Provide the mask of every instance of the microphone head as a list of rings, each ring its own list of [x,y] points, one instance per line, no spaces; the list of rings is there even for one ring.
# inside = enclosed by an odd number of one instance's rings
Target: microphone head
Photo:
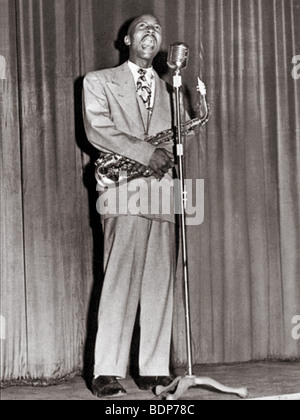
[[[169,46],[167,62],[168,66],[172,69],[184,69],[188,66],[187,65],[189,54],[189,46],[183,43],[178,42],[173,44]]]

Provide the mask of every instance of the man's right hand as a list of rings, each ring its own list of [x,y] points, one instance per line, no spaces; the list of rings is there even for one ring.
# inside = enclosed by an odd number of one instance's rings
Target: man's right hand
[[[155,176],[160,180],[168,171],[170,169],[175,166],[174,161],[174,157],[172,153],[162,148],[157,148],[153,153],[150,160],[149,165],[150,169],[152,169],[154,173]]]

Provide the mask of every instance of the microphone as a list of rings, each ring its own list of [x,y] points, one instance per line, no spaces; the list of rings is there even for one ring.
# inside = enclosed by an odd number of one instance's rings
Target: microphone
[[[173,44],[169,46],[167,62],[168,66],[172,69],[184,69],[188,66],[187,65],[189,54],[189,49],[188,45],[178,42]]]

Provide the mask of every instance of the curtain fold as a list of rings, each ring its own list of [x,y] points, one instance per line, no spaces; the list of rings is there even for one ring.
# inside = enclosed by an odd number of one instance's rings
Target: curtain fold
[[[58,378],[82,368],[82,354],[86,329],[85,320],[92,279],[92,260],[87,191],[83,184],[82,153],[76,143],[74,116],[74,82],[80,74],[78,23],[80,18],[78,2],[62,1],[56,2],[30,0],[7,3],[11,21],[7,27],[16,29],[15,38],[9,38],[9,50],[13,60],[17,60],[18,68],[8,65],[10,73],[4,84],[9,90],[18,89],[18,93],[8,91],[10,101],[3,100],[4,115],[11,117],[1,138],[4,148],[1,155],[6,167],[8,158],[15,175],[4,173],[4,181],[19,191],[19,208],[2,198],[9,210],[0,217],[4,229],[19,230],[19,236],[9,243],[3,243],[3,270],[1,274],[1,311],[7,322],[7,339],[2,342],[3,372],[4,379],[25,378]],[[11,270],[20,270],[20,285],[13,284],[18,280]],[[24,350],[19,354],[13,338]],[[20,261],[16,261],[16,252],[20,247]],[[1,229],[1,238],[7,239]],[[16,100],[20,111],[14,105]],[[18,315],[20,322],[14,321]]]
[[[195,164],[195,148],[187,156],[187,178],[193,178],[195,173],[205,180],[205,220],[199,228],[188,227],[188,254],[191,296],[194,361],[200,363],[245,361],[254,359],[299,357],[299,343],[291,337],[291,321],[300,309],[299,243],[300,239],[299,194],[300,187],[299,166],[299,86],[292,76],[292,59],[297,53],[300,34],[294,23],[299,20],[299,3],[291,1],[267,1],[219,0],[207,2],[203,0],[200,4],[204,75],[212,110],[212,116],[207,126],[202,130],[198,147],[199,164]],[[184,309],[179,304],[175,321],[175,359],[177,363],[185,363],[184,340]],[[178,288],[178,298],[182,294]]]
[[[18,65],[15,17],[15,7],[9,0],[1,1],[1,12],[4,18],[1,23],[1,54],[5,60],[5,78],[0,80],[1,95],[0,104],[1,117],[0,121],[1,133],[1,164],[0,168],[1,176],[1,193],[0,197],[1,219],[0,243],[1,253],[0,313],[3,320],[0,343],[1,347],[0,360],[1,380],[14,378],[25,374],[27,365],[26,299],[26,287],[24,263],[24,253],[23,232],[24,228],[23,213],[22,180],[19,113],[20,112],[18,74]]]
[[[185,158],[186,179],[204,179],[204,220],[201,225],[187,226],[189,275],[194,363],[224,363],[272,358],[289,359],[300,357],[300,341],[292,338],[292,318],[300,313],[300,141],[299,112],[300,106],[299,79],[292,78],[293,56],[299,55],[300,37],[300,4],[298,0],[100,0],[1,0],[1,54],[6,60],[6,80],[0,80],[1,91],[1,315],[6,319],[6,339],[1,339],[1,381],[20,379],[55,379],[92,367],[93,345],[101,284],[102,244],[100,220],[96,210],[96,188],[92,167],[96,153],[86,140],[82,120],[81,92],[82,78],[88,71],[117,65],[125,57],[120,46],[125,21],[144,12],[156,14],[164,29],[163,53],[156,65],[167,81],[171,81],[165,62],[168,45],[176,41],[186,42],[190,48],[189,64],[183,75],[188,107],[192,117],[198,113],[197,75],[205,82],[212,114],[209,123],[200,130],[195,141],[188,145]],[[174,324],[172,358],[175,365],[186,364],[185,326],[182,293],[182,274],[179,266],[175,290]]]

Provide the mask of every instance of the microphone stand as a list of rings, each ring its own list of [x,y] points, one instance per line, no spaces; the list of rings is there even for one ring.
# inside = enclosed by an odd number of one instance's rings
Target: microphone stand
[[[187,198],[184,181],[183,162],[183,156],[184,154],[181,127],[180,94],[180,90],[182,86],[182,79],[179,66],[177,67],[173,79],[173,85],[175,93],[176,121],[177,132],[176,141],[176,150],[178,161],[178,168],[180,184],[181,208],[181,227],[182,247],[183,269],[184,291],[185,316],[186,338],[187,360],[187,373],[183,376],[177,377],[168,387],[157,386],[155,390],[156,395],[169,400],[176,400],[186,392],[189,388],[201,385],[211,387],[225,393],[235,394],[243,398],[247,398],[248,392],[246,388],[234,388],[228,387],[208,377],[197,377],[193,374],[192,355],[191,325],[190,314],[189,283],[188,276],[186,226],[185,214]]]

